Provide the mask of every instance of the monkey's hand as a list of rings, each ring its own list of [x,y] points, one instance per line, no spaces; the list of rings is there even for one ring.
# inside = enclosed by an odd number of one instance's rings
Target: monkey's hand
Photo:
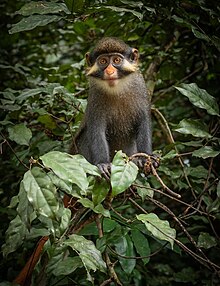
[[[150,155],[148,154],[142,153],[138,153],[131,156],[130,159],[133,162],[137,165],[139,169],[143,170],[146,175],[150,173],[151,173],[151,167],[152,165],[155,169],[159,167],[160,163],[160,159],[159,155],[155,154]]]
[[[101,175],[108,181],[110,180],[111,170],[111,168],[112,164],[110,163],[101,163],[96,166],[100,169],[101,172]]]

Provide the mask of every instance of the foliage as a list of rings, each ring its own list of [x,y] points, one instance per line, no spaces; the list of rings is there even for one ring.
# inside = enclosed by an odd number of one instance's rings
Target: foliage
[[[1,1],[1,48],[0,52],[1,94],[1,178],[0,186],[1,204],[1,237],[3,256],[1,264],[1,276],[3,281],[12,281],[26,262],[40,237],[48,236],[41,259],[33,272],[32,285],[92,285],[147,285],[151,286],[184,284],[193,285],[219,285],[219,226],[220,188],[218,166],[220,150],[219,121],[219,62],[220,40],[219,35],[220,7],[215,1],[136,1],[98,1],[78,0],[52,1]],[[141,66],[152,101],[153,133],[154,149],[162,154],[161,167],[146,178],[138,171],[136,166],[120,150],[113,158],[110,183],[102,179],[96,166],[92,165],[81,156],[67,154],[71,139],[77,131],[86,105],[87,85],[84,69],[84,56],[96,40],[105,35],[121,37],[130,45],[139,49]],[[72,204],[65,208],[62,200],[64,193],[73,196]],[[78,215],[71,216],[72,206]],[[2,282],[1,285],[10,285],[10,282]]]

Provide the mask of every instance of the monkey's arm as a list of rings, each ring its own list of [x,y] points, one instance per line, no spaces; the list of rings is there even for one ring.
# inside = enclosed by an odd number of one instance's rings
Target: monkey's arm
[[[141,118],[139,124],[137,136],[137,151],[141,153],[141,152],[146,153],[150,155],[152,154],[152,134],[151,121],[150,110],[146,110],[141,116]]]
[[[105,127],[104,129],[105,124],[104,123],[100,124],[100,122],[94,122],[90,128],[87,128],[91,131],[87,133],[90,144],[90,154],[92,159],[92,163],[96,165],[97,165],[100,170],[102,175],[107,179],[111,178],[110,177],[111,167],[110,158],[109,145],[107,141]]]

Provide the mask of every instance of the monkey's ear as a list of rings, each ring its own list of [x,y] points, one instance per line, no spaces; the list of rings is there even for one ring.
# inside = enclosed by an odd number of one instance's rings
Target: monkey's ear
[[[86,61],[88,66],[92,66],[92,64],[90,60],[90,54],[88,51],[85,56],[86,57]]]
[[[132,51],[130,58],[134,63],[138,62],[139,57],[139,53],[137,49],[133,48]]]

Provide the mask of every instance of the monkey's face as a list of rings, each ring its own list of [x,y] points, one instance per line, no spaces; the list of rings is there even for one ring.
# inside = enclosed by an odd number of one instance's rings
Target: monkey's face
[[[138,70],[137,63],[137,57],[133,54],[138,52],[134,48],[134,51],[128,56],[124,56],[123,54],[119,53],[114,53],[102,54],[97,57],[94,64],[89,67],[87,71],[87,75],[100,80],[100,84],[107,88],[112,88],[116,87],[121,84],[128,75]],[[89,54],[87,54],[87,58],[88,56],[87,63],[89,60]]]

